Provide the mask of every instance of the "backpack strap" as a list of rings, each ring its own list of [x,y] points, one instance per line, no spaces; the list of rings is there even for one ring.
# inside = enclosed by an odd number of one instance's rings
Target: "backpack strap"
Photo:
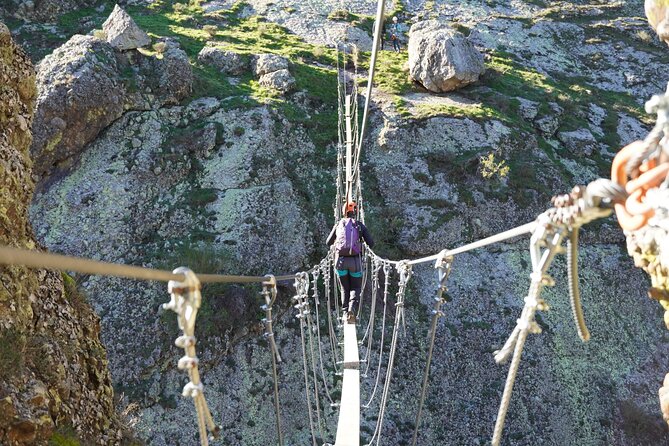
[[[353,219],[355,226],[358,232],[359,237],[359,241],[363,242],[364,245],[364,240],[362,231],[360,225],[360,223],[355,219]]]

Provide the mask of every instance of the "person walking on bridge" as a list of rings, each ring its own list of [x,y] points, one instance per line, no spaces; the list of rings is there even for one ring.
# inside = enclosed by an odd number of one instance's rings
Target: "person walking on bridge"
[[[361,253],[363,240],[371,248],[375,244],[365,225],[355,219],[357,212],[357,204],[351,200],[344,207],[345,217],[335,224],[330,233],[326,242],[329,247],[334,244],[335,252],[335,262],[338,278],[343,291],[342,296],[343,300],[342,304],[348,323],[355,323],[356,315],[359,303],[363,277]]]

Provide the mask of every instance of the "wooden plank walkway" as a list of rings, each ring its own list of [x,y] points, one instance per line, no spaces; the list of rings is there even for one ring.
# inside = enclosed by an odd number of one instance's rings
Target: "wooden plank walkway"
[[[358,346],[356,330],[356,324],[344,323],[344,353],[342,393],[340,407],[335,446],[359,446],[360,434],[360,379]]]

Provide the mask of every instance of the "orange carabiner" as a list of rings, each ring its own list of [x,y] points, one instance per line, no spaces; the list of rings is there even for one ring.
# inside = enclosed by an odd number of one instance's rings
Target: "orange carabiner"
[[[628,182],[625,186],[628,194],[640,189],[647,190],[651,188],[659,186],[665,179],[669,173],[669,163],[663,163],[640,175],[639,177]]]
[[[644,227],[654,213],[653,209],[648,210],[636,206],[637,199],[642,207],[641,200],[645,191],[642,190],[640,194],[635,194],[634,198],[630,203],[635,211],[645,211],[635,214],[631,213],[627,208],[627,203],[623,204],[615,204],[615,211],[620,227],[627,231],[634,231]],[[611,176],[612,180],[624,187],[628,185],[627,170],[627,163],[631,157],[643,149],[645,145],[643,141],[636,141],[622,148],[612,161]],[[629,194],[631,190],[627,190]]]
[[[638,189],[631,193],[625,203],[625,207],[627,212],[631,215],[641,215],[648,214],[654,212],[650,205],[644,202],[642,198],[645,198],[645,189]]]
[[[611,180],[617,183],[624,187],[627,183],[627,172],[626,174],[627,163],[632,156],[642,150],[645,145],[643,141],[634,141],[620,150],[613,160],[611,170]]]

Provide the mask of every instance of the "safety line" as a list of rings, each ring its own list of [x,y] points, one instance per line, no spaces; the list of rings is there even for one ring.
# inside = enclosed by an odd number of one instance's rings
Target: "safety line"
[[[29,250],[4,246],[0,246],[0,264],[9,265],[20,265],[28,267],[50,269],[65,271],[72,271],[87,274],[121,277],[132,279],[146,280],[167,281],[173,280],[181,282],[187,279],[184,274],[176,274],[169,271],[130,265],[104,262],[77,257]],[[224,275],[212,274],[196,274],[201,283],[253,283],[267,281],[266,277],[258,276]],[[275,276],[277,281],[295,280],[296,275]]]
[[[531,222],[512,229],[486,238],[451,250],[426,257],[408,261],[408,265],[413,265],[435,261],[442,256],[452,256],[463,253],[492,244],[525,234],[532,232],[536,226],[537,222]]]
[[[371,98],[375,67],[378,50],[378,44],[380,42],[384,19],[385,0],[378,0],[374,34],[374,39],[371,56],[366,96],[362,122],[358,139],[358,145],[356,153],[356,158],[359,159],[365,132]]]

